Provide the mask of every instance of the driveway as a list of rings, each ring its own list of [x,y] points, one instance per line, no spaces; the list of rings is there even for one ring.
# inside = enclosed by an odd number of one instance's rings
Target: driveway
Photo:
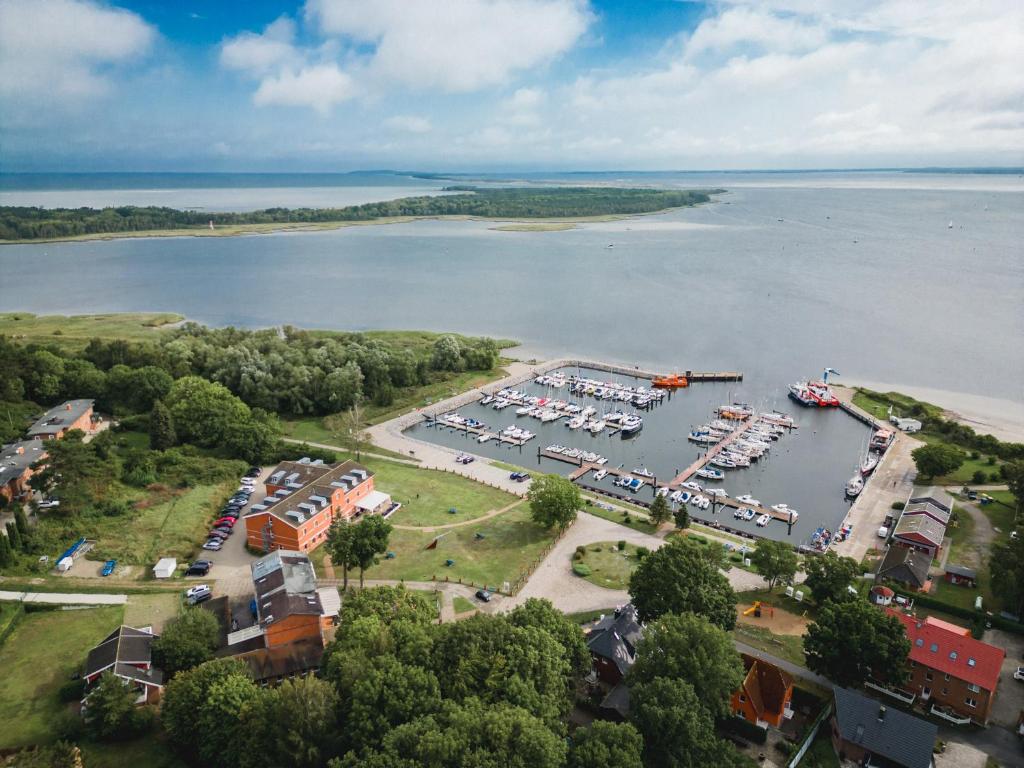
[[[996,629],[986,630],[983,641],[1006,650],[1006,655],[1002,667],[991,717],[993,723],[1011,728],[1016,727],[1018,715],[1024,708],[1024,682],[1013,680],[1013,674],[1017,667],[1023,665],[1022,656],[1024,649],[1024,641],[1020,636]]]

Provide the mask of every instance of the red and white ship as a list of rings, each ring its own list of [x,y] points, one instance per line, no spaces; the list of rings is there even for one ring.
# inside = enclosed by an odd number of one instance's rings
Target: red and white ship
[[[840,401],[831,390],[824,381],[816,381],[798,382],[789,386],[789,396],[801,405],[809,407],[837,407]]]

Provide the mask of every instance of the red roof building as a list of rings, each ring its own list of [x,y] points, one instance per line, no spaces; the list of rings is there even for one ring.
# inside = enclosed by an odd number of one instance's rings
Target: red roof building
[[[987,724],[1005,656],[1005,650],[972,638],[968,629],[931,617],[920,619],[889,609],[888,613],[897,617],[904,625],[911,647],[909,657],[911,676],[907,688],[915,692],[923,702],[951,710],[980,724]]]

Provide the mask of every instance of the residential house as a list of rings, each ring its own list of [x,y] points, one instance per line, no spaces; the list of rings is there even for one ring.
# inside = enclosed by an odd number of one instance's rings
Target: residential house
[[[890,709],[871,698],[852,690],[837,687],[833,689],[834,711],[830,722],[833,746],[840,759],[860,765],[883,766],[890,768],[931,768],[933,751],[938,732],[936,725],[896,709]]]
[[[731,709],[733,713],[758,726],[780,728],[785,718],[793,716],[790,704],[793,695],[794,681],[791,675],[778,667],[763,660],[746,654],[741,654],[746,674],[740,687],[732,694]]]
[[[30,439],[61,439],[70,430],[78,429],[88,434],[93,430],[93,411],[94,401],[90,399],[80,399],[67,401],[46,411],[29,429],[27,434]]]
[[[906,506],[921,503],[928,504],[932,506],[943,510],[947,513],[952,512],[954,501],[952,496],[936,485],[927,487],[914,487]]]
[[[608,685],[615,686],[622,682],[635,660],[637,646],[642,637],[643,628],[633,604],[628,604],[613,613],[602,618],[587,637],[587,644],[592,656],[594,667],[597,677]]]
[[[926,589],[929,582],[928,574],[931,561],[931,557],[921,551],[897,545],[891,545],[887,550],[876,572],[876,581],[892,581],[900,583],[913,590],[918,591]]]
[[[890,606],[895,596],[895,592],[889,587],[882,585],[874,585],[869,592],[869,601],[875,605],[886,606]]]
[[[110,672],[138,691],[137,704],[155,704],[159,702],[163,688],[164,680],[163,672],[152,665],[151,643],[158,637],[148,628],[139,629],[122,625],[90,651],[87,657],[83,676],[88,686],[95,684],[104,673]]]
[[[289,461],[280,463],[266,480],[266,497],[251,506],[245,517],[247,544],[262,551],[281,549],[300,552],[309,551],[324,542],[334,519],[342,519],[350,522],[368,514],[389,514],[395,507],[388,495],[374,490],[374,474],[353,461],[331,465],[305,458],[299,461]]]
[[[944,576],[945,580],[952,584],[972,587],[976,587],[977,583],[977,570],[967,567],[948,563],[944,570]]]
[[[968,629],[931,617],[920,619],[887,609],[903,623],[911,645],[909,657],[910,679],[903,689],[914,693],[935,714],[955,721],[968,719],[983,726],[988,722],[1005,654],[1005,650],[973,638]]]
[[[946,526],[930,516],[922,514],[904,515],[897,522],[892,534],[892,545],[914,549],[923,553],[933,559],[938,555],[945,535]]]
[[[32,492],[27,483],[33,474],[32,464],[46,457],[46,453],[42,446],[42,440],[28,440],[14,443],[3,447],[0,451],[0,493],[8,502],[25,498]]]

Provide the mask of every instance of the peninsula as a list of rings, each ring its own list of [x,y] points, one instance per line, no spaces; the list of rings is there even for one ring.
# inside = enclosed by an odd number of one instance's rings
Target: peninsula
[[[651,213],[705,203],[722,190],[674,190],[639,188],[579,187],[525,187],[488,189],[470,186],[447,186],[440,195],[412,197],[339,208],[272,208],[248,212],[214,212],[156,207],[121,206],[100,209],[82,208],[0,207],[0,242],[21,242],[91,238],[167,235],[227,235],[295,229],[325,229],[356,224],[395,223],[425,218],[457,217],[496,220],[537,220],[580,221]]]

